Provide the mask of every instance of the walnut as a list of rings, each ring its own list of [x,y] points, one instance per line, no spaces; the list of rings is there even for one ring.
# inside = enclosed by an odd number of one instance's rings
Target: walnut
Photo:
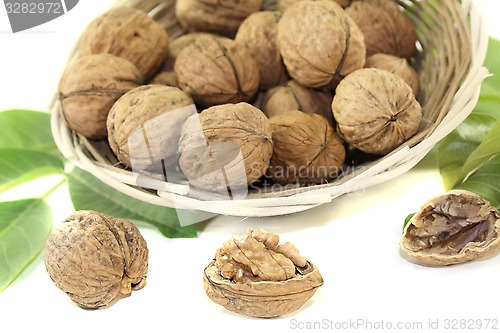
[[[179,143],[180,167],[192,185],[202,189],[214,192],[224,192],[229,188],[233,190],[245,187],[262,177],[268,167],[272,152],[272,142],[269,121],[265,115],[258,109],[246,103],[239,103],[214,106],[190,117],[183,126]]]
[[[135,66],[127,60],[108,54],[97,54],[80,57],[67,66],[59,82],[59,97],[63,114],[69,127],[84,136],[91,139],[103,139],[107,137],[106,120],[109,112],[116,100],[129,90],[143,84],[142,77]]]
[[[363,1],[357,1],[350,6],[345,11],[354,21],[363,33],[366,45],[367,57],[379,53],[390,54],[404,58],[409,58],[413,56],[416,50],[416,32],[414,24],[408,16],[401,11],[399,7],[394,1],[388,0],[365,0]]]
[[[376,68],[388,71],[399,76],[404,79],[407,84],[411,87],[414,95],[418,97],[419,87],[419,78],[417,72],[413,69],[405,58],[401,58],[394,56],[386,54],[375,54],[367,58],[365,66],[367,68]]]
[[[149,79],[162,65],[168,55],[169,45],[169,40],[167,32],[155,21],[145,13],[137,9],[121,7],[117,7],[110,10],[92,21],[83,33],[81,37],[78,50],[80,55],[85,55],[99,53],[109,53],[127,59],[135,65],[145,80]]]
[[[321,0],[323,1],[302,1],[292,6],[284,12],[283,16],[278,25],[278,44],[287,70],[291,77],[303,85],[311,88],[334,87],[346,75],[364,66],[366,54],[363,35],[354,22],[347,16],[342,8],[334,1]]]
[[[231,311],[253,317],[270,318],[286,314],[297,310],[309,300],[323,283],[322,276],[315,265],[300,255],[298,250],[290,243],[279,244],[279,236],[260,229],[248,229],[246,234],[231,238],[222,245],[216,252],[216,257],[204,270],[203,281],[206,293],[211,300]]]
[[[292,110],[298,110],[306,113],[317,114],[325,117],[332,126],[334,125],[333,115],[331,109],[331,104],[333,99],[333,95],[326,91],[316,90],[305,87],[293,80],[292,80],[282,85],[271,89],[266,92],[261,108],[268,118],[276,116]]]
[[[258,90],[260,77],[257,63],[246,48],[227,38],[212,36],[200,36],[196,41],[185,47],[178,56],[174,68],[181,88],[194,98],[196,103],[204,107],[220,104],[233,103],[250,101]]]
[[[291,6],[300,1],[305,1],[303,0],[277,0],[277,7],[280,12],[284,12],[286,10]],[[352,2],[357,0],[330,0],[336,2],[344,8],[348,7],[351,3]],[[318,1],[316,0],[307,0],[310,1]]]
[[[160,85],[144,85],[131,90],[120,98],[113,106],[107,118],[108,140],[111,148],[116,155],[120,162],[138,172],[146,170],[153,172],[155,167],[160,167],[161,174],[161,161],[176,155],[181,127],[188,117],[196,113],[196,109],[191,98],[178,88]]]
[[[223,1],[215,0],[177,0],[175,11],[178,21],[185,30],[189,32],[198,31],[214,33],[232,38],[234,37],[242,21],[251,14],[260,10],[262,5],[262,0],[247,0],[243,1],[237,0],[227,0]]]
[[[256,61],[259,67],[260,79],[260,87],[265,90],[283,83],[287,80],[287,74],[277,43],[277,25],[282,16],[277,12],[265,11],[261,11],[250,15],[241,25],[235,37],[235,41],[246,46]]]
[[[150,83],[150,84],[154,84],[163,85],[174,87],[178,87],[178,81],[175,72],[169,71],[165,71],[159,73],[154,77]]]
[[[405,227],[400,243],[402,248],[406,253],[422,262],[435,265],[449,265],[461,263],[484,257],[496,253],[500,250],[500,212],[488,202],[475,193],[462,190],[453,190],[436,197],[423,204],[419,211],[414,215]]]
[[[341,172],[341,168],[345,158],[346,152],[341,140],[324,117],[314,114],[308,114],[298,111],[289,111],[283,114],[270,119],[273,143],[273,154],[267,174],[272,179],[281,184],[316,184],[325,182],[335,177]]]
[[[146,242],[136,227],[128,220],[110,216],[93,211],[78,211],[70,216],[52,232],[46,241],[44,259],[48,274],[58,288],[68,294],[71,299],[81,307],[93,309],[106,306],[117,297],[130,295],[132,290],[139,290],[145,286],[148,268],[148,250]]]
[[[338,85],[332,105],[334,117],[337,123],[337,131],[348,144],[366,153],[383,155],[388,153],[417,133],[422,117],[421,106],[416,100],[411,89],[401,77],[383,70],[371,68],[359,70],[349,75]]]
[[[183,49],[195,41],[201,36],[208,35],[212,35],[212,34],[200,32],[191,32],[193,33],[188,33],[176,38],[170,42],[169,49],[169,53],[163,67],[163,71],[173,71],[175,63],[177,57]]]

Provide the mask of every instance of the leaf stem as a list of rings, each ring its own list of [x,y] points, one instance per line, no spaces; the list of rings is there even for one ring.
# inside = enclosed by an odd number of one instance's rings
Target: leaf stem
[[[49,190],[42,195],[41,194],[40,199],[44,200],[46,199],[56,190],[63,184],[66,182],[66,179],[64,178],[60,181],[54,186]]]

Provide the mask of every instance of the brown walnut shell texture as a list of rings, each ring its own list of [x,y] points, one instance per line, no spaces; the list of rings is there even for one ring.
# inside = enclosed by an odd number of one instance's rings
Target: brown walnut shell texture
[[[305,87],[293,80],[291,80],[282,85],[271,89],[266,92],[264,99],[261,105],[261,109],[269,118],[280,115],[288,111],[298,110],[307,113],[314,114],[318,114],[325,117],[332,126],[334,125],[334,119],[331,110],[331,104],[333,99],[333,95],[327,91],[317,90]]]
[[[66,293],[76,303],[81,307],[93,309],[109,305],[117,297],[130,295],[132,290],[138,290],[145,286],[148,269],[148,250],[146,242],[137,228],[129,220],[111,217],[94,211],[78,211],[70,216],[52,232],[46,241],[44,259],[47,271],[57,287]]]
[[[283,83],[288,79],[286,71],[277,42],[277,25],[282,16],[277,12],[265,11],[261,11],[250,15],[240,26],[234,40],[238,43],[245,45],[258,64],[260,76],[260,87],[265,90],[274,87]]]
[[[298,111],[289,111],[283,114],[270,119],[274,149],[273,154],[267,174],[271,179],[281,184],[317,184],[325,182],[337,176],[340,172],[345,159],[346,152],[343,143],[332,127],[324,117],[314,114],[308,114]]]
[[[162,160],[177,154],[178,142],[182,126],[188,117],[197,112],[191,98],[179,88],[160,85],[144,85],[131,90],[120,98],[114,105],[109,113],[107,122],[108,132],[108,140],[111,148],[121,163],[139,172],[159,165]]]
[[[59,97],[63,114],[70,128],[90,139],[104,139],[107,135],[106,122],[108,114],[116,100],[130,90],[142,84],[143,80],[141,75],[133,64],[126,60],[110,54],[95,54],[78,58],[67,66],[59,82]]]
[[[381,155],[387,154],[417,133],[422,117],[422,110],[411,89],[401,77],[383,70],[371,68],[358,70],[345,78],[337,87],[332,106],[334,117],[337,123],[337,132],[350,145],[366,153]]]
[[[363,34],[349,16],[347,16],[341,6],[334,1],[323,0],[319,1],[302,1],[295,4],[286,10],[278,25],[278,44],[287,70],[291,77],[301,84],[311,88],[334,87],[348,74],[363,67],[365,63],[366,53]]]
[[[231,311],[248,316],[264,318],[272,318],[295,311],[306,303],[323,283],[322,277],[316,266],[300,255],[297,249],[290,243],[279,244],[279,236],[260,229],[248,229],[246,234],[234,237],[223,244],[221,248],[216,251],[216,259],[209,264],[204,270],[203,281],[206,293],[211,300]],[[231,277],[226,277],[227,273]]]
[[[170,72],[164,71],[166,72],[161,72],[159,73],[154,77],[150,83],[150,84],[167,85],[165,86],[177,87],[179,86],[177,76],[175,72],[169,71]]]
[[[405,227],[400,243],[403,250],[411,256],[425,263],[435,265],[452,265],[485,257],[497,253],[500,249],[500,212],[487,201],[473,192],[462,190],[453,190],[429,200],[421,208],[411,219]]]
[[[262,111],[246,103],[239,103],[214,106],[190,117],[183,126],[179,143],[180,167],[192,185],[202,189],[217,192],[226,190],[228,186],[226,179],[230,179],[231,189],[247,186],[263,176],[269,165],[272,153],[272,137],[269,121]],[[224,168],[224,172],[219,171]]]
[[[382,54],[378,53],[380,54],[375,54],[367,58],[365,66],[367,68],[376,68],[388,71],[399,76],[404,79],[407,84],[411,87],[414,95],[418,96],[419,91],[420,87],[419,78],[417,72],[410,65],[406,59],[387,54]]]
[[[176,16],[179,22],[184,29],[189,32],[197,31],[214,33],[231,38],[234,38],[238,28],[245,18],[251,14],[260,10],[262,6],[262,0],[177,0],[175,10]]]
[[[286,10],[291,6],[300,1],[318,1],[316,0],[277,0],[277,8],[280,12],[284,12]],[[336,2],[344,8],[350,6],[352,2],[357,0],[331,0],[329,1],[334,1]]]
[[[99,53],[109,53],[127,59],[136,66],[145,80],[149,79],[152,76],[160,69],[168,54],[169,50],[169,38],[167,32],[155,21],[145,13],[137,9],[121,7],[110,9],[110,10],[92,21],[83,33],[80,40],[78,50],[80,55],[85,55]]]
[[[194,32],[190,33],[187,33],[171,41],[169,47],[169,53],[162,70],[165,71],[173,71],[174,69],[175,62],[178,56],[184,48],[188,46],[197,40],[201,36],[213,36],[213,34],[200,32]]]
[[[389,54],[407,59],[413,56],[416,50],[416,41],[417,39],[415,27],[410,18],[400,10],[399,6],[393,0],[365,0],[363,1],[357,1],[350,6],[345,11],[354,21],[363,33],[366,46],[366,53],[367,57],[379,53]]]
[[[258,64],[246,48],[227,38],[212,36],[202,36],[182,50],[176,60],[174,68],[180,87],[194,99],[196,103],[204,107],[230,103],[246,102],[252,100],[258,89],[260,80]]]

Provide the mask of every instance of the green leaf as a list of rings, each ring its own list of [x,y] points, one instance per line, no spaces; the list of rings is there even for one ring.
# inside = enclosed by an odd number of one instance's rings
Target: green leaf
[[[9,286],[19,275],[38,255],[41,251],[50,232],[52,227],[52,220],[50,208],[45,201],[38,199],[27,199],[24,200],[0,203],[0,293]]]
[[[197,229],[194,225],[183,227],[180,226],[176,210],[171,208],[153,205],[136,199],[126,195],[108,186],[90,174],[80,169],[76,168],[67,175],[70,196],[76,210],[94,210],[105,214],[128,219],[142,221],[155,226],[164,236],[172,238],[193,238],[197,236]]]
[[[464,164],[462,170],[462,175],[464,178],[480,166],[486,161],[490,159],[492,156],[500,153],[500,121],[499,119],[486,135],[479,146],[475,149],[467,159]]]
[[[57,151],[57,147],[52,136],[50,122],[50,114],[35,111],[23,110],[9,110],[0,112],[0,148],[22,149],[40,151]]]
[[[63,162],[59,159],[50,154],[43,152],[21,150],[19,149],[0,149],[0,192],[5,191],[22,183],[30,181],[43,176],[51,174],[62,173],[64,168]]]
[[[498,59],[498,54],[500,54],[500,40],[495,39],[490,37],[488,45],[488,49],[485,60],[484,65],[493,75],[492,77],[488,78],[488,83],[492,86],[498,91],[500,91],[500,62]]]
[[[500,209],[500,154],[499,154],[492,157],[482,165],[462,183],[454,187],[457,189],[463,189],[471,191],[479,195],[490,202],[494,206],[498,209]]]
[[[412,213],[408,215],[405,219],[403,229],[404,231],[404,227],[405,229],[407,225],[416,213]]]
[[[459,181],[463,179],[463,172],[462,168],[472,152],[479,146],[486,135],[494,125],[497,120],[492,116],[480,113],[472,113],[467,119],[437,145],[438,153],[438,163],[441,176],[446,190],[452,189]]]

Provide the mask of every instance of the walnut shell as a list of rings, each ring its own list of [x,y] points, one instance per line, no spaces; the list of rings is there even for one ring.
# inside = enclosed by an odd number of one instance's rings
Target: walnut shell
[[[364,1],[357,1],[350,6],[345,11],[354,21],[363,33],[366,46],[366,53],[367,57],[379,53],[390,54],[404,58],[409,58],[413,56],[416,50],[416,39],[417,41],[415,26],[409,17],[401,11],[399,7],[394,1],[388,0],[366,0]]]
[[[388,71],[399,76],[404,79],[407,84],[411,87],[414,95],[418,96],[420,86],[419,82],[419,78],[417,72],[413,69],[405,58],[401,58],[394,56],[386,54],[374,54],[367,59],[365,66],[367,68],[376,68]]]
[[[366,53],[363,35],[356,25],[336,2],[325,0],[319,1],[300,1],[286,10],[278,25],[278,44],[287,70],[291,77],[301,84],[308,87],[317,88],[336,86],[341,79],[350,73],[364,66]]]
[[[179,22],[184,29],[189,32],[198,31],[214,33],[232,38],[235,36],[238,28],[245,18],[251,14],[260,10],[262,6],[262,0],[247,0],[243,1],[237,0],[226,0],[222,2],[215,0],[202,1],[200,0],[177,0],[175,10],[176,16]]]
[[[298,111],[290,111],[270,119],[273,143],[273,154],[267,174],[272,179],[281,184],[317,184],[325,182],[337,176],[340,172],[345,159],[346,152],[341,140],[325,118],[316,114],[308,114]]]
[[[300,1],[305,1],[303,0],[277,0],[277,8],[280,12],[284,12],[286,10],[291,6]],[[355,0],[330,0],[336,2],[344,8],[348,7],[351,3],[353,1],[357,1]],[[311,1],[317,1],[315,0],[308,0]]]
[[[212,107],[190,117],[183,126],[179,143],[180,167],[192,185],[199,188],[215,192],[224,192],[229,188],[233,190],[247,186],[262,177],[268,167],[272,152],[272,142],[269,121],[265,115],[258,109],[246,103],[220,105]]]
[[[152,172],[154,168],[159,167],[161,173],[161,161],[177,154],[178,143],[181,128],[188,117],[196,113],[196,109],[191,98],[178,88],[160,85],[144,85],[131,90],[116,101],[107,118],[108,140],[111,148],[121,163],[137,172],[143,171],[147,169]]]
[[[176,72],[169,71],[165,71],[159,73],[154,77],[150,83],[151,84],[164,85],[173,87],[177,87],[179,86],[177,77],[175,73]]]
[[[130,221],[110,216],[93,211],[78,211],[70,216],[52,232],[46,241],[44,259],[47,272],[57,287],[66,293],[76,303],[81,307],[93,309],[106,306],[117,297],[130,295],[132,290],[139,290],[145,286],[148,268],[148,250],[146,242],[138,230]]]
[[[178,56],[174,68],[181,88],[193,98],[197,104],[206,107],[219,104],[234,103],[250,101],[258,90],[260,77],[257,63],[246,48],[227,38],[212,36],[201,36],[194,42],[184,48]]]
[[[80,40],[78,50],[80,55],[84,55],[100,53],[109,53],[127,59],[136,66],[145,80],[149,79],[154,73],[158,71],[167,57],[169,49],[169,38],[167,32],[155,21],[145,13],[135,8],[115,7],[92,21],[83,33]]]
[[[279,244],[279,236],[259,229],[248,229],[245,235],[233,238],[224,243],[222,247],[216,251],[216,259],[205,268],[203,278],[204,287],[208,297],[213,301],[231,311],[252,317],[269,318],[280,316],[297,310],[309,300],[323,283],[322,277],[316,266],[306,259],[300,256],[298,250],[290,243]]]
[[[333,95],[325,91],[311,89],[303,86],[293,80],[291,80],[280,86],[274,88],[267,91],[261,106],[262,111],[270,118],[284,113],[288,111],[297,110],[313,114],[318,114],[325,117],[332,126],[334,125],[334,120],[331,108],[331,104],[333,99]]]
[[[169,53],[167,58],[163,67],[163,71],[173,71],[175,63],[177,57],[183,49],[195,41],[201,36],[208,35],[212,35],[212,34],[200,32],[191,32],[193,33],[188,33],[176,38],[170,42],[169,49]]]
[[[277,42],[277,25],[282,16],[277,12],[265,11],[254,13],[245,19],[239,28],[235,38],[235,42],[245,45],[258,64],[260,76],[260,87],[265,90],[284,83],[287,79],[287,75]]]
[[[333,114],[337,124],[337,132],[350,145],[364,152],[372,154],[383,155],[388,153],[417,133],[422,117],[421,106],[416,100],[411,89],[401,77],[380,69],[371,68],[359,70],[349,75],[338,85],[332,105]]]
[[[422,205],[420,209],[411,219],[405,227],[400,243],[402,249],[411,256],[425,263],[436,265],[451,265],[482,258],[500,251],[500,212],[488,202],[473,192],[461,190],[453,190],[431,199]]]
[[[91,139],[103,139],[107,137],[106,120],[109,112],[115,101],[128,91],[142,84],[143,80],[136,67],[128,61],[110,54],[95,54],[78,58],[67,66],[59,82],[59,96],[62,112],[69,127],[84,136]]]

